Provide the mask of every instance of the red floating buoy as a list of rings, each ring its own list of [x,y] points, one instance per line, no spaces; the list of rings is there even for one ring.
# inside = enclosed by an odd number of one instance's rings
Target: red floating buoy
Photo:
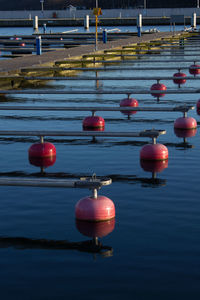
[[[196,75],[200,74],[200,65],[193,64],[195,65],[191,65],[189,68],[189,73],[195,76]]]
[[[166,146],[162,144],[148,144],[144,146],[143,146],[140,152],[140,159],[143,160],[164,160],[168,159],[168,150]]]
[[[44,143],[36,143],[31,146],[28,151],[29,155],[29,157],[45,158],[46,157],[56,156],[56,150],[55,146],[51,143],[47,142],[42,142]]]
[[[20,43],[19,46],[24,47],[25,47],[25,43]]]
[[[99,116],[90,116],[86,117],[83,121],[83,129],[86,130],[90,130],[103,131],[105,127],[105,122],[103,118]]]
[[[143,170],[147,172],[154,172],[156,173],[161,172],[168,167],[168,159],[164,159],[166,160],[158,160],[154,161],[148,160],[140,160],[140,164]]]
[[[180,129],[174,128],[174,132],[177,137],[182,138],[194,137],[195,136],[197,132],[197,128],[193,129]]]
[[[152,96],[158,98],[166,96],[164,95],[166,94],[161,92],[168,90],[167,89],[166,86],[164,84],[158,83],[156,83],[151,86],[151,91],[160,91],[160,93],[151,93]]]
[[[181,117],[177,119],[176,119],[174,123],[174,128],[179,129],[188,130],[192,129],[196,129],[197,127],[197,123],[195,119],[191,117]]]
[[[173,80],[174,83],[179,85],[187,83],[186,82],[186,78],[185,80],[186,74],[181,72],[176,72],[178,73],[173,74],[174,79]],[[176,78],[177,77],[179,78]]]
[[[114,204],[112,200],[104,196],[98,196],[96,197],[90,196],[80,199],[76,205],[75,210],[76,219],[87,221],[104,221],[109,220],[115,217],[115,208]]]
[[[33,166],[39,167],[46,168],[54,165],[56,161],[56,155],[52,156],[46,157],[33,157],[29,156],[29,160],[30,164],[35,165]]]
[[[93,237],[93,238],[97,237],[101,238],[106,236],[112,232],[114,230],[115,226],[115,218],[112,219],[107,221],[97,222],[90,222],[78,220],[76,220],[76,226],[79,232],[84,235],[89,237]]]
[[[138,105],[139,105],[137,100],[133,98],[128,98],[130,97],[126,98],[120,101],[120,107],[128,107],[126,106],[134,107],[138,107]],[[128,115],[128,116],[132,114],[136,114],[137,111],[121,111],[123,114]]]

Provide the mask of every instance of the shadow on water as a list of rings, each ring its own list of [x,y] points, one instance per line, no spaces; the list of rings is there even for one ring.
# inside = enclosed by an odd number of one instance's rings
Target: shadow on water
[[[94,253],[100,254],[103,256],[112,256],[113,254],[113,248],[109,246],[105,246],[99,241],[95,239],[90,240],[86,241],[76,242],[69,242],[65,240],[58,240],[38,239],[34,239],[23,237],[0,237],[0,248],[7,248],[12,247],[19,250],[33,249],[52,250],[76,250],[81,252]]]
[[[104,246],[99,240],[99,238],[102,238],[108,235],[114,230],[115,226],[115,218],[106,221],[96,222],[90,222],[86,221],[76,220],[76,229],[84,236],[90,237],[91,240],[76,242],[70,242],[66,240],[60,240],[38,239],[33,239],[25,237],[0,237],[0,248],[7,248],[12,247],[19,250],[35,249],[48,250],[73,250],[95,254],[99,254],[104,257],[109,257],[113,255],[113,248],[110,246]]]

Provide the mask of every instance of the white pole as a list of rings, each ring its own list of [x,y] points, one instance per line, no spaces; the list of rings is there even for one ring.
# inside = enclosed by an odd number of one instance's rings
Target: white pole
[[[142,14],[139,14],[137,20],[137,26],[141,28],[142,28]]]
[[[85,15],[84,22],[84,28],[88,30],[89,28],[89,15]]]
[[[193,12],[192,17],[191,27],[196,28],[196,13],[194,13]]]
[[[34,31],[36,31],[37,33],[38,29],[38,16],[35,16],[33,22],[33,27]]]

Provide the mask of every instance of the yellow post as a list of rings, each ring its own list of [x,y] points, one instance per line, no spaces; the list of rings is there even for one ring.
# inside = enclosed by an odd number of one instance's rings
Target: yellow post
[[[97,48],[98,38],[98,28],[97,30],[98,24],[98,15],[95,15],[96,25],[95,38],[95,50],[97,50],[98,46]]]
[[[102,15],[102,13],[101,8],[96,7],[96,8],[93,9],[93,13],[95,16],[96,29],[95,34],[95,50],[97,50],[98,36],[98,16],[101,15]]]

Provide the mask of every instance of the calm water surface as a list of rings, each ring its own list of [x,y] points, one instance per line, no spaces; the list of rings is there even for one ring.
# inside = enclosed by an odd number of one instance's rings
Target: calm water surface
[[[38,138],[0,137],[1,176],[37,176],[77,178],[83,175],[90,176],[94,173],[113,178],[113,184],[103,188],[99,193],[112,199],[116,207],[116,218],[113,231],[99,240],[102,244],[113,248],[113,253],[95,254],[73,250],[55,250],[29,247],[6,242],[0,238],[0,284],[2,299],[101,299],[200,299],[200,197],[200,152],[199,127],[195,136],[185,141],[174,134],[173,124],[175,119],[181,116],[181,112],[138,112],[129,120],[119,112],[103,112],[98,114],[105,118],[107,131],[135,131],[154,128],[167,130],[167,134],[160,137],[159,141],[167,146],[169,151],[168,167],[154,178],[151,172],[147,172],[140,166],[139,153],[142,146],[148,142],[148,138],[139,139],[115,138],[103,138],[94,143],[85,138],[50,138],[57,148],[57,161],[42,174],[41,169],[29,164],[27,152],[32,143],[36,142]],[[79,199],[91,193],[87,190],[13,187],[0,187],[1,194],[0,209],[0,218],[1,238],[7,237],[12,238],[19,237],[35,239],[65,240],[69,242],[79,242],[93,239],[82,234],[78,229],[75,221],[74,206]],[[82,106],[118,106],[120,101],[126,95],[98,95],[94,93],[98,89],[109,89],[148,88],[155,82],[147,81],[99,81],[100,86],[96,87],[95,81],[65,81],[49,82],[47,86],[55,90],[93,90],[94,95],[11,95],[1,100],[1,105]],[[0,130],[82,130],[82,119],[90,113],[84,112],[47,112],[1,111]],[[151,95],[134,95],[138,100],[141,107],[157,106],[162,107],[180,105],[185,103],[195,105],[199,95],[193,93],[184,95],[165,95],[158,104]],[[103,76],[170,76],[176,71],[118,71],[99,72]],[[190,66],[182,61],[189,58],[185,56],[177,58],[166,53],[159,56],[147,56],[147,66],[155,66],[154,59],[164,59],[160,66]],[[199,88],[199,80],[186,82],[183,88],[192,89]],[[163,81],[169,89],[179,89],[170,81]],[[196,118],[199,126],[199,117],[195,110],[188,113]],[[94,72],[85,72],[81,76],[95,76]],[[165,59],[177,60],[176,63],[164,63]],[[140,66],[139,61],[133,66]]]

